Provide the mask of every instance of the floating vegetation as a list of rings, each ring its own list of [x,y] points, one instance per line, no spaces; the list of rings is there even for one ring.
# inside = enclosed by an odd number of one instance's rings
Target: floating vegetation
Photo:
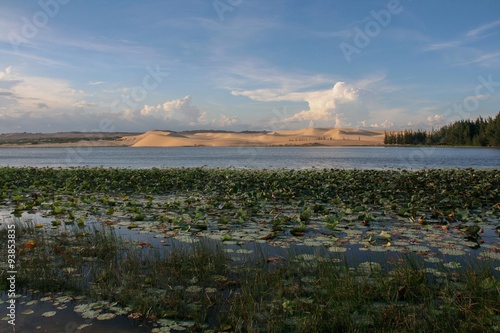
[[[381,271],[382,269],[382,265],[376,262],[363,262],[358,265],[358,269],[359,269],[364,273],[368,274],[373,272],[374,271]]]
[[[440,258],[434,257],[428,257],[424,258],[424,261],[431,263],[442,263],[444,260]]]
[[[500,261],[500,248],[495,249],[497,250],[488,250],[481,252],[480,257],[480,258],[485,259],[492,259],[498,261]]]
[[[346,252],[347,250],[346,248],[335,246],[333,246],[328,248],[328,251],[332,252],[341,253]]]
[[[418,171],[330,170],[282,170],[158,169],[141,170],[90,168],[62,169],[40,168],[0,168],[0,243],[7,238],[6,225],[15,223],[18,252],[18,287],[37,289],[41,292],[71,291],[72,295],[44,294],[37,300],[53,305],[57,311],[70,307],[84,319],[112,321],[121,316],[149,322],[154,332],[214,330],[219,331],[491,331],[500,330],[498,281],[500,198],[500,170],[422,170]]]
[[[44,317],[52,317],[56,315],[56,311],[49,311],[44,313],[41,315]]]
[[[466,252],[463,250],[459,248],[439,248],[438,250],[444,254],[447,255],[456,256],[460,256],[465,255]]]
[[[420,245],[411,245],[407,246],[407,249],[413,252],[429,252],[432,250],[429,247]]]
[[[116,317],[116,314],[114,313],[102,313],[104,314],[100,314],[95,318],[98,320],[108,320],[112,319]]]
[[[451,261],[453,262],[448,262],[443,264],[444,267],[452,269],[457,269],[462,267],[462,266],[459,262],[455,262]]]

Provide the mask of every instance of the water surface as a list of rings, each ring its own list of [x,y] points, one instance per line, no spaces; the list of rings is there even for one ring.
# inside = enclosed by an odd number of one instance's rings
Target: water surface
[[[81,166],[129,168],[142,168],[191,167],[268,169],[291,168],[297,169],[310,168],[376,169],[464,168],[498,168],[500,164],[500,148],[453,148],[431,147],[185,147],[163,148],[100,147],[76,148],[0,148],[0,166],[37,166],[66,167]]]

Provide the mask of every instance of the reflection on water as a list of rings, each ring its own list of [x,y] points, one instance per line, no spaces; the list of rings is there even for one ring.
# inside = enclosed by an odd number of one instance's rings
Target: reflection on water
[[[394,244],[390,245],[386,242],[367,247],[364,241],[368,234],[380,234],[385,228],[382,222],[373,222],[371,227],[350,229],[345,228],[324,229],[310,222],[311,229],[302,236],[295,237],[287,230],[275,238],[272,243],[262,239],[258,234],[259,224],[251,223],[244,225],[226,225],[220,228],[214,225],[207,229],[194,232],[189,230],[179,230],[170,237],[158,229],[150,222],[134,222],[135,227],[131,228],[132,222],[123,221],[106,230],[127,241],[148,246],[142,246],[144,256],[152,249],[163,249],[165,254],[178,249],[194,250],[193,244],[199,243],[222,247],[235,264],[243,264],[252,259],[276,258],[280,260],[292,261],[299,257],[302,263],[318,257],[335,259],[341,262],[347,262],[350,267],[366,268],[366,264],[380,263],[390,270],[393,264],[405,259],[403,248],[408,246],[404,237],[398,237],[395,233],[391,240]],[[84,319],[81,314],[75,312],[75,305],[88,302],[85,298],[71,297],[61,294],[43,294],[24,291],[17,300],[17,331],[35,332],[76,332],[87,325],[92,325],[85,329],[94,332],[146,332],[151,330],[151,324],[129,319],[126,315],[119,315],[110,320]],[[418,237],[419,233],[429,234],[419,239],[415,246],[424,250],[411,252],[411,256],[422,259],[428,269],[441,270],[445,267],[456,272],[469,268],[472,263],[474,267],[483,266],[492,270],[495,276],[500,277],[500,272],[493,270],[498,264],[498,260],[483,261],[477,259],[483,251],[490,249],[498,244],[498,237],[493,228],[493,220],[483,224],[484,232],[481,236],[483,242],[479,248],[473,250],[462,245],[461,255],[446,253],[432,243],[432,236],[437,234],[431,228],[419,231],[413,230],[409,233]],[[54,217],[45,217],[40,213],[23,213],[21,217],[13,217],[8,210],[0,211],[1,228],[10,223],[32,225],[38,224],[38,229],[55,234],[63,230],[86,230],[76,225],[53,226]],[[462,242],[463,237],[451,234],[441,239],[444,243]],[[86,228],[100,227],[102,219],[89,217]],[[334,246],[326,239],[334,234],[339,239],[345,240],[342,245]],[[229,241],[223,241],[221,235],[230,233]],[[7,295],[1,293],[2,304],[7,300]],[[428,273],[429,281],[433,281],[432,273]],[[0,333],[5,326],[3,321],[0,326]],[[442,229],[436,225],[436,230]],[[103,224],[102,228],[109,228]],[[429,251],[424,249],[429,246]]]
[[[116,333],[147,332],[151,332],[151,328],[141,322],[127,318],[125,315],[118,316],[110,320],[84,319],[80,314],[73,311],[74,306],[77,302],[73,300],[68,301],[66,297],[61,294],[32,294],[27,292],[22,294],[17,294],[16,305],[16,314],[15,329],[5,321],[0,321],[0,333],[22,332],[67,333],[87,332],[98,333],[106,333],[111,332]],[[6,292],[0,292],[1,299],[0,303],[8,301]],[[54,311],[56,312],[52,317],[50,313]]]
[[[0,211],[1,228],[8,223],[18,223],[27,225],[44,224],[43,230],[56,233],[61,230],[76,230],[77,232],[94,228],[100,229],[104,228],[126,242],[143,244],[145,255],[150,247],[163,250],[165,254],[176,249],[192,250],[194,244],[200,242],[216,247],[221,245],[235,263],[249,260],[276,257],[287,260],[306,255],[340,259],[347,262],[350,267],[356,267],[360,263],[368,261],[386,263],[389,269],[391,262],[408,254],[417,256],[424,260],[426,266],[434,268],[448,262],[458,262],[461,266],[459,270],[465,269],[471,264],[489,266],[488,261],[482,252],[489,252],[498,245],[499,237],[495,230],[496,221],[485,221],[481,225],[481,244],[473,244],[464,240],[463,235],[439,231],[443,228],[439,225],[418,231],[400,222],[393,221],[400,235],[393,235],[389,243],[377,241],[370,244],[365,240],[372,234],[375,240],[377,234],[385,231],[389,226],[375,222],[369,227],[350,229],[339,228],[325,229],[322,223],[311,222],[309,231],[303,236],[293,236],[287,228],[271,241],[263,240],[255,223],[248,223],[244,225],[227,225],[220,228],[216,225],[209,226],[205,231],[183,230],[174,226],[168,234],[162,226],[161,230],[156,228],[153,222],[131,222],[125,221],[112,225],[107,225],[100,219],[89,216],[84,228],[73,225],[52,226],[53,217],[43,217],[41,213],[32,213],[24,212],[20,218],[12,218],[8,211]],[[337,248],[343,251],[332,251],[332,241],[329,237],[334,235],[344,244]],[[492,268],[498,265],[498,260],[491,258]],[[230,241],[224,241],[224,235],[231,235]],[[500,271],[493,270],[494,274],[500,277]],[[445,251],[441,247],[454,250]],[[265,230],[261,235],[268,234]],[[417,250],[408,251],[413,248]]]
[[[498,168],[500,164],[500,148],[452,148],[430,147],[186,147],[164,148],[93,147],[89,148],[0,148],[0,166],[46,166],[59,167],[82,166],[132,168],[171,167],[194,167],[225,168],[229,167],[258,169],[269,168],[333,168],[356,169],[385,169],[458,168]]]

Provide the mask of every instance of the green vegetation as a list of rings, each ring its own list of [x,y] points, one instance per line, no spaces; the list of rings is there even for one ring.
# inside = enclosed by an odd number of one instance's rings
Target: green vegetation
[[[16,133],[0,134],[0,145],[29,145],[48,144],[75,143],[82,141],[86,141],[90,144],[92,141],[107,140],[117,140],[127,135],[134,135],[138,133],[118,132],[73,132],[51,133],[28,133]]]
[[[422,170],[418,171],[336,170],[299,170],[153,169],[142,170],[91,168],[54,169],[49,168],[0,168],[0,209],[7,211],[0,221],[0,243],[6,244],[6,224],[16,223],[18,291],[62,292],[75,303],[75,310],[87,318],[123,315],[158,323],[173,330],[253,332],[500,332],[500,299],[498,233],[500,214],[500,170]],[[6,282],[6,267],[0,265],[1,281]],[[5,257],[6,247],[1,247],[0,256]],[[355,261],[354,252],[364,258]]]
[[[202,242],[172,249],[167,252],[126,242],[114,234],[96,229],[67,229],[55,238],[43,231],[28,227],[21,232],[36,246],[21,248],[18,276],[18,286],[47,291],[63,291],[73,299],[78,295],[80,300],[100,301],[100,308],[113,302],[112,310],[123,309],[140,319],[167,318],[171,321],[187,324],[192,331],[203,331],[210,328],[220,331],[250,332],[342,332],[346,331],[367,332],[412,332],[419,331],[494,332],[500,329],[499,304],[500,284],[488,269],[473,266],[463,273],[458,273],[443,267],[437,276],[428,273],[422,260],[416,254],[393,259],[390,270],[375,262],[365,262],[350,268],[342,258],[331,259],[310,255],[290,254],[287,260],[277,258],[249,257],[243,262],[234,263],[219,245]],[[97,317],[101,312],[90,311],[83,315]],[[79,303],[78,307],[89,307],[88,303]],[[6,232],[1,232],[2,241],[6,238]]]
[[[384,144],[417,145],[442,145],[465,146],[491,146],[496,147],[500,146],[500,111],[495,118],[490,117],[486,119],[480,117],[475,120],[463,120],[457,121],[430,132],[419,130],[418,131],[406,130],[402,132],[385,132]]]

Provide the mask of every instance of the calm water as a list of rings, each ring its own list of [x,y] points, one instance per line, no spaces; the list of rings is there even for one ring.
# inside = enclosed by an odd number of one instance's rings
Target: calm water
[[[127,168],[176,167],[195,167],[224,168],[228,167],[257,169],[268,168],[293,168],[297,169],[308,168],[382,169],[459,168],[500,168],[500,148],[480,148],[402,147],[196,147],[162,148],[98,147],[90,148],[0,148],[0,166],[59,166],[63,167],[78,166],[97,166]]]

